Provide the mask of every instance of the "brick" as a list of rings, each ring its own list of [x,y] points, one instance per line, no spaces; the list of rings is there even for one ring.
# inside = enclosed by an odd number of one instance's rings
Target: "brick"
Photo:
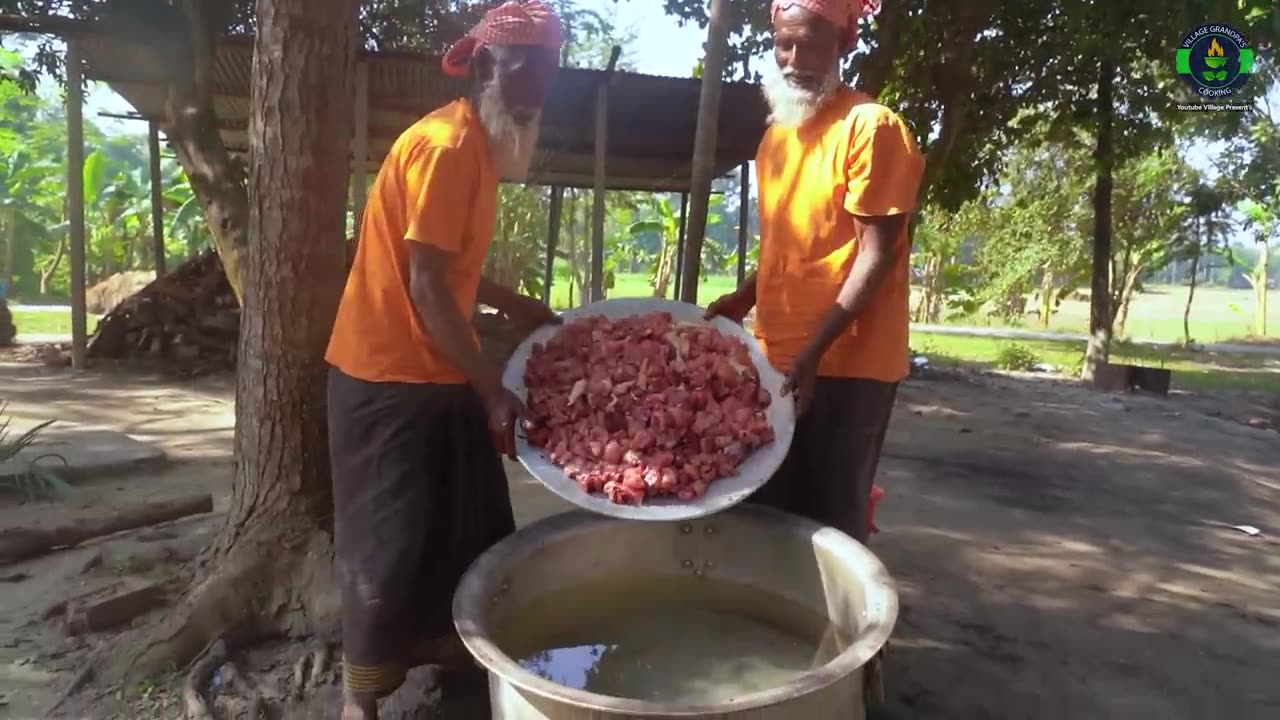
[[[74,635],[91,632],[98,632],[116,627],[163,605],[166,598],[162,589],[158,584],[133,578],[126,578],[100,589],[68,600],[65,613],[67,633]]]

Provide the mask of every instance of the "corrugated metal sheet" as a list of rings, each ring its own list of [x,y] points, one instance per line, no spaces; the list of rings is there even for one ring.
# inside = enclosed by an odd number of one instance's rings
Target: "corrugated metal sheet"
[[[612,189],[680,191],[688,189],[701,83],[695,79],[616,72],[610,86],[607,146],[607,185]],[[438,58],[404,53],[365,54],[369,69],[370,168],[375,172],[394,139],[419,117],[465,93],[465,83],[442,74]],[[566,68],[561,71],[548,97],[532,182],[590,188],[593,179],[595,92],[604,75],[603,71]],[[163,107],[167,66],[150,55],[147,47],[105,37],[94,37],[83,46],[88,78],[106,81],[144,116],[159,116]],[[737,82],[723,85],[715,169],[721,175],[752,159],[766,125],[767,108],[756,85]],[[243,152],[247,147],[248,100],[253,46],[246,40],[228,40],[219,47],[212,78],[217,95],[215,105],[224,141],[232,151]]]

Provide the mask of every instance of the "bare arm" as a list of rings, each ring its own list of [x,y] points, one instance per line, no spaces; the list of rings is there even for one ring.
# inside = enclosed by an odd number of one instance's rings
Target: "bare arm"
[[[479,283],[477,294],[477,301],[482,304],[487,305],[509,315],[518,308],[524,297],[512,290],[483,276]]]
[[[740,324],[756,303],[756,281],[757,275],[753,271],[739,287],[732,292],[718,299],[709,305],[704,316],[708,319],[717,316],[722,316]]]
[[[748,310],[756,304],[757,293],[757,272],[752,272],[746,277],[741,285],[736,289],[735,294],[739,295],[744,303],[750,303],[745,306]]]
[[[828,312],[803,353],[816,363],[835,340],[849,328],[866,307],[894,264],[901,249],[897,247],[897,240],[907,219],[906,215],[870,217],[856,217],[855,221],[861,228],[857,255],[850,272],[839,292],[836,302]]]
[[[410,242],[410,295],[424,327],[452,364],[466,375],[468,381],[484,399],[494,398],[501,388],[499,375],[476,345],[470,327],[449,291],[445,278],[454,256],[438,248],[419,242]]]

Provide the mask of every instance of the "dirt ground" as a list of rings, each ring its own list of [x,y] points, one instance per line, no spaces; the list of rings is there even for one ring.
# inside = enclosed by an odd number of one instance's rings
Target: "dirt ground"
[[[903,609],[888,652],[886,718],[1280,718],[1280,440],[1280,398],[1174,396],[1167,399],[1100,394],[1073,383],[1040,378],[948,373],[911,380],[901,391],[879,478],[888,493],[877,509],[878,534],[871,543],[897,581]],[[119,430],[165,449],[171,460],[165,467],[84,481],[72,503],[28,502],[13,493],[0,495],[0,526],[48,523],[144,498],[176,496],[206,488],[215,495],[215,515],[115,536],[0,570],[0,718],[39,718],[78,674],[93,647],[110,647],[110,634],[71,638],[42,616],[52,603],[125,574],[160,580],[176,594],[189,574],[191,560],[217,530],[230,493],[233,387],[227,376],[182,382],[128,373],[89,373],[11,364],[0,366],[0,396],[19,420],[50,418]],[[119,690],[90,681],[55,717],[179,717],[172,688],[162,682],[129,689],[146,698],[122,705]],[[524,523],[565,507],[514,466],[511,473],[518,518]],[[302,645],[260,649],[247,664],[288,676]],[[1231,528],[1256,525],[1259,537]],[[315,706],[297,716],[320,716]]]

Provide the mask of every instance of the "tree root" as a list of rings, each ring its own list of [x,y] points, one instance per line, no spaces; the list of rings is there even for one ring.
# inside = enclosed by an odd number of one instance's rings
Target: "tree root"
[[[215,640],[220,638],[240,649],[268,635],[300,636],[325,631],[335,621],[337,609],[336,587],[333,583],[331,545],[323,532],[287,535],[282,549],[282,538],[268,530],[264,536],[239,536],[229,549],[210,558],[212,571],[196,583],[180,606],[170,613],[161,626],[141,642],[136,636],[124,644],[140,649],[122,657],[113,668],[109,678],[129,687],[131,680],[178,668],[197,656]],[[267,545],[274,545],[274,551],[266,551]]]
[[[95,675],[95,670],[100,649],[89,654],[84,666],[77,674],[72,681],[55,702],[46,711],[43,717],[49,718],[66,702],[89,683]]]
[[[301,701],[308,691],[330,684],[333,677],[330,673],[334,651],[332,644],[323,641],[314,651],[305,654],[296,661],[293,668],[291,694],[294,701]]]
[[[218,639],[193,665],[183,684],[182,695],[185,716],[186,720],[213,720],[213,714],[204,698],[202,689],[207,687],[214,672],[227,661],[228,651],[225,640]]]

